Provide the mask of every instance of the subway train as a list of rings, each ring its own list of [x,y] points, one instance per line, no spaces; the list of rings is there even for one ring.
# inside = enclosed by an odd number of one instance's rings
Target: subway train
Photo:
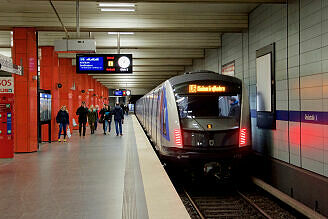
[[[201,165],[206,173],[214,169],[230,168],[233,162],[245,156],[250,152],[251,144],[251,129],[249,100],[248,93],[245,86],[241,80],[237,78],[208,71],[192,72],[170,78],[145,95],[136,102],[135,111],[137,117],[149,138],[152,142],[160,157],[164,162],[177,164],[181,166],[186,166]]]

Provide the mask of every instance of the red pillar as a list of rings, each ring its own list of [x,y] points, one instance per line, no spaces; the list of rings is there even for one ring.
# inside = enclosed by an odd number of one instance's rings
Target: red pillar
[[[69,68],[71,64],[71,59],[64,58],[60,58],[62,59],[59,59],[59,81],[62,85],[63,86],[59,89],[60,99],[60,106],[64,106],[62,105],[68,106],[68,95],[70,87],[69,82],[69,73],[70,69]]]
[[[67,87],[68,99],[68,103],[67,108],[69,113],[70,119],[70,126],[72,123],[72,117],[76,110],[74,108],[73,91],[73,75],[74,73],[72,68],[73,68],[72,64],[72,60],[70,59],[69,58],[67,65],[66,74],[67,72]]]
[[[78,122],[78,115],[77,117],[76,112],[81,103],[81,92],[79,88],[80,88],[80,78],[78,74],[76,74],[76,67],[74,66],[72,66],[72,71],[71,69],[73,80],[74,85],[75,83],[75,90],[72,91],[73,95],[73,111],[71,115],[70,114],[71,120],[72,121],[73,117],[75,120],[77,124]],[[76,127],[70,126],[73,127],[71,128],[78,129],[78,127]]]
[[[13,45],[12,52],[13,62],[18,65],[22,62],[24,69],[24,76],[14,76],[15,84],[15,96],[14,129],[15,127],[14,136],[15,152],[32,152],[37,151],[38,147],[37,132],[37,80],[34,79],[37,75],[37,54],[36,33],[35,28],[13,28]]]
[[[101,95],[101,86],[100,82],[97,81],[96,84],[97,89],[96,87],[97,91],[97,103],[101,109],[102,105],[102,102],[100,97]]]
[[[58,56],[54,51],[54,47],[50,46],[41,46],[40,69],[40,89],[51,90],[52,99],[51,118],[52,119],[51,124],[52,129],[51,136],[51,141],[56,141],[58,136],[57,136],[59,128],[56,122],[56,115],[60,108],[59,93],[59,89],[56,87],[59,82],[59,71],[58,67],[59,63]],[[47,141],[48,139],[48,128],[45,124],[42,127],[42,140]]]
[[[87,88],[87,75],[82,75],[81,73],[81,93],[82,101],[86,102],[87,107],[89,103],[88,98],[87,91],[88,93]]]

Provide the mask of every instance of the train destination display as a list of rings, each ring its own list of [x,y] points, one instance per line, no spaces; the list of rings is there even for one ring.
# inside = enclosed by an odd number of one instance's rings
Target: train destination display
[[[76,54],[76,72],[78,73],[85,74],[83,73],[92,74],[130,74],[133,72],[132,63],[132,54]]]
[[[205,93],[210,92],[214,93],[219,92],[224,92],[226,91],[226,87],[225,86],[215,85],[201,85],[191,84],[193,85],[189,85],[189,93]]]

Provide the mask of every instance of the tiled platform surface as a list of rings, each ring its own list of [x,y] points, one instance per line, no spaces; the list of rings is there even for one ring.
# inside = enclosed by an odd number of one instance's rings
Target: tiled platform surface
[[[112,123],[112,132],[105,136],[99,129],[94,136],[88,135],[84,138],[80,138],[75,131],[68,143],[60,143],[44,144],[39,152],[28,154],[16,154],[14,159],[0,162],[0,218],[129,218],[189,218],[188,214],[150,145],[135,116],[128,116],[125,121],[123,136],[118,138],[114,133]]]

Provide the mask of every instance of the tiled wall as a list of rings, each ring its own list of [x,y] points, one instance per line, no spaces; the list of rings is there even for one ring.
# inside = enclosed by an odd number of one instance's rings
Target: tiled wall
[[[203,59],[193,59],[193,65],[191,66],[186,66],[185,71],[186,72],[197,71],[204,70],[205,68],[205,60]]]
[[[267,154],[275,158],[328,177],[328,0],[289,0],[287,4],[264,4],[255,9],[249,16],[249,29],[243,33],[227,33],[222,35],[222,47],[218,49],[208,49],[204,50],[205,59],[193,59],[193,65],[186,67],[185,71],[195,71],[205,69],[220,72],[222,65],[235,60],[235,76],[243,80],[249,88],[251,110],[256,110],[256,50],[275,42],[275,55],[276,102],[277,118],[275,131],[256,128],[256,115],[252,119],[253,143],[254,150]],[[305,116],[314,116],[315,120],[307,120]]]
[[[253,141],[253,147],[256,151],[267,154],[275,158],[328,177],[328,0],[289,0],[287,4],[264,4],[255,9],[249,16],[249,30],[243,33],[231,33],[222,35],[222,47],[218,52],[217,58],[220,71],[220,66],[231,61],[235,61],[235,76],[245,81],[249,89],[251,109],[256,111],[256,50],[275,42],[276,48],[275,74],[276,82],[276,107],[277,113],[276,130],[268,130],[256,128],[256,116],[252,117]],[[214,57],[205,56],[205,63],[210,63]]]
[[[219,49],[206,49],[205,52],[205,58],[204,69],[216,72],[219,72]]]

